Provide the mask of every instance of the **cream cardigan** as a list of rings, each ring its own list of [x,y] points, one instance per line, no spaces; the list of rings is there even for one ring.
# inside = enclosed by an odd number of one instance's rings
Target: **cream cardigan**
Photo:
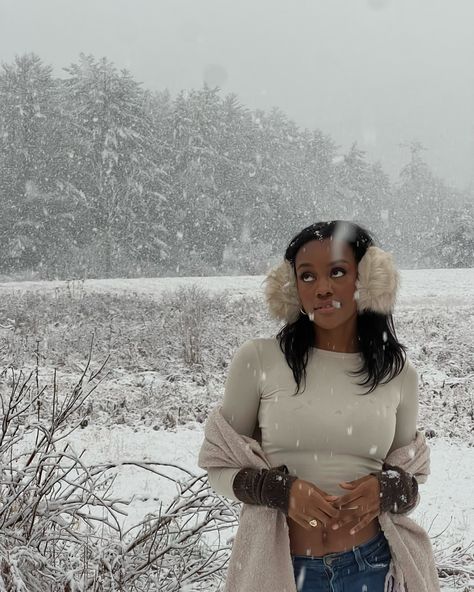
[[[297,592],[290,552],[289,531],[285,515],[280,510],[263,506],[244,503],[240,511],[239,524],[232,547],[227,573],[224,592]],[[406,515],[383,512],[378,517],[381,527],[388,541],[392,557],[385,583],[384,592],[440,592],[440,587],[431,544],[427,532]],[[223,417],[220,404],[211,410],[204,427],[204,440],[198,456],[198,466],[206,470],[210,467],[220,467],[237,468],[241,467],[272,468],[258,441],[250,437],[238,434]],[[396,465],[415,475],[419,483],[425,483],[430,472],[430,451],[422,431],[417,431],[415,438],[410,444],[392,451],[385,460],[389,464]]]

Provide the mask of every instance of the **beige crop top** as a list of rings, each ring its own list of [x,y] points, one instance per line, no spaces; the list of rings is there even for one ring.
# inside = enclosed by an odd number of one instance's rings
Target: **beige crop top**
[[[341,481],[351,481],[380,468],[389,451],[408,444],[416,435],[418,411],[418,373],[408,358],[401,373],[387,384],[381,384],[369,395],[357,395],[368,391],[369,385],[359,386],[355,383],[364,381],[364,375],[348,376],[346,370],[357,370],[361,365],[362,353],[344,353],[312,348],[309,354],[305,391],[303,379],[298,395],[294,395],[296,382],[275,337],[246,340],[235,352],[228,371],[222,405],[223,416],[237,432],[255,438],[254,431],[261,429],[261,446],[272,466],[285,464],[291,474],[314,483],[329,494],[340,495],[348,491],[338,486]],[[232,488],[233,478],[240,469],[212,467],[208,471],[209,484],[217,493],[237,501]]]

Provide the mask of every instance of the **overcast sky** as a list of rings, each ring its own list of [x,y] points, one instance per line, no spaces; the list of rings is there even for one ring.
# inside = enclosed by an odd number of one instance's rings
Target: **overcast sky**
[[[55,74],[63,76],[62,68],[77,60],[80,52],[91,53],[97,58],[106,56],[120,68],[128,68],[145,87],[157,89],[167,88],[174,94],[181,89],[200,87],[205,79],[221,86],[224,92],[236,92],[244,104],[252,108],[278,106],[300,125],[319,129],[331,135],[343,150],[356,140],[372,161],[380,160],[392,176],[410,158],[407,143],[416,138],[428,148],[424,156],[436,173],[461,188],[474,183],[474,0],[81,0],[0,0],[0,60],[10,63],[16,54],[33,51],[54,67]]]

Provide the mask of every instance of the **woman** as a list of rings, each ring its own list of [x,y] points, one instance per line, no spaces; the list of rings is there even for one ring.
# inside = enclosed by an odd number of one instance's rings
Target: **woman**
[[[237,433],[249,436],[256,435],[273,468],[208,468],[209,482],[218,493],[247,504],[257,504],[282,510],[288,523],[291,557],[297,589],[302,592],[345,591],[383,592],[390,561],[390,548],[377,520],[380,512],[406,513],[413,509],[419,499],[416,477],[398,467],[383,464],[391,450],[407,445],[415,438],[418,409],[418,375],[395,335],[392,316],[399,276],[391,264],[391,256],[376,247],[369,233],[357,224],[336,220],[312,224],[294,237],[285,252],[285,262],[268,275],[266,293],[271,315],[286,321],[276,338],[257,338],[246,341],[236,352],[229,367],[221,410],[224,417]],[[359,264],[366,253],[364,274],[370,266],[371,290],[361,281]],[[356,383],[357,376],[366,379]]]

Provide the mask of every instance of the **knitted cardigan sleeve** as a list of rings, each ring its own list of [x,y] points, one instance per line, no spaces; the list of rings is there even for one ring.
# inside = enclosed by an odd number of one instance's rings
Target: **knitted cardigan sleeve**
[[[250,504],[263,505],[281,510],[285,515],[288,515],[290,490],[292,485],[297,478],[295,475],[290,475],[286,465],[282,465],[269,469],[262,469],[244,468],[239,471],[235,477],[233,483],[233,491],[240,501]]]
[[[391,512],[397,514],[405,513],[412,509],[416,504],[418,495],[418,483],[415,477],[408,472],[404,471],[402,468],[384,463],[382,471],[371,473],[377,477],[379,481],[380,491],[380,510],[383,512]]]

